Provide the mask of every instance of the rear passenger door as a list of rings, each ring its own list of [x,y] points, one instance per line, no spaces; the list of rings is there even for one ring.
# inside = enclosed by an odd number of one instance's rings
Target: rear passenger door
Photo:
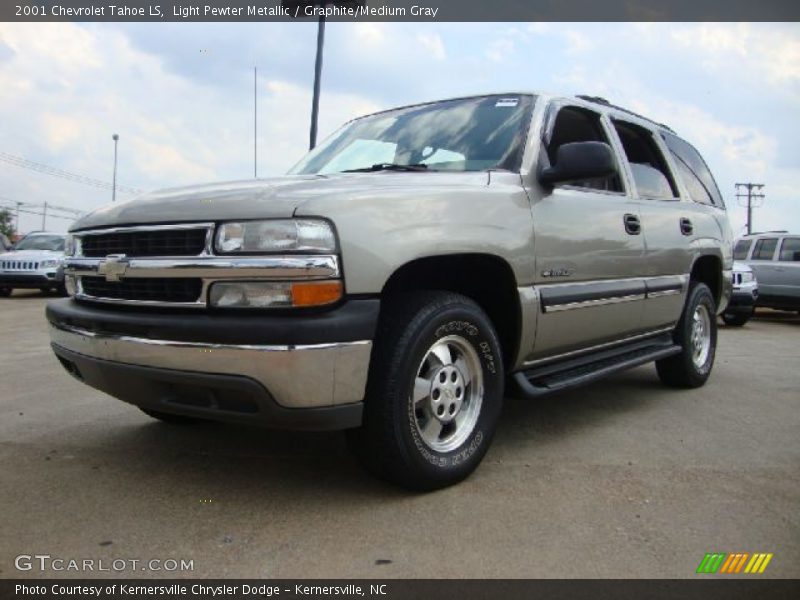
[[[557,186],[540,197],[535,194],[532,206],[536,262],[535,284],[540,296],[542,311],[539,315],[534,352],[528,358],[534,360],[588,347],[624,337],[639,331],[644,288],[640,275],[643,267],[644,242],[636,226],[639,220],[637,204],[627,195],[621,176],[606,179],[581,182]],[[609,131],[600,114],[583,107],[554,103],[549,108],[545,122],[539,166],[548,166],[554,161],[558,147],[571,142],[594,141],[610,143]]]
[[[671,326],[679,319],[685,299],[687,279],[691,266],[690,244],[694,236],[693,225],[698,221],[692,203],[681,201],[679,188],[665,156],[666,151],[656,131],[622,119],[612,118],[612,124],[626,160],[626,166],[635,197],[639,200],[643,236],[646,249],[644,271],[647,297],[643,306],[642,325],[644,329],[654,330]],[[684,224],[688,221],[692,229],[688,231]]]
[[[786,306],[800,308],[800,237],[784,237],[781,242],[775,267],[777,272],[778,285],[780,288],[780,296],[787,299]]]

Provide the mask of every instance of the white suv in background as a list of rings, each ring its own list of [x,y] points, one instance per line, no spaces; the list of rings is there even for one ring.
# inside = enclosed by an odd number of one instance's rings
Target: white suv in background
[[[9,296],[15,288],[39,289],[44,292],[55,290],[63,292],[64,288],[63,262],[64,256],[65,235],[41,232],[36,232],[28,235],[20,241],[16,245],[10,252],[0,254],[0,296]]]
[[[756,306],[791,311],[800,311],[800,234],[791,234],[785,231],[773,231],[748,235],[738,240],[735,246],[734,259],[745,262],[753,269],[759,288],[759,294]]]

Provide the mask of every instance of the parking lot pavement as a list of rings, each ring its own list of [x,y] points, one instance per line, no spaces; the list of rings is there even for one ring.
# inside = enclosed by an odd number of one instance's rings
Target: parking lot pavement
[[[701,390],[677,391],[660,387],[653,366],[639,368],[601,383],[534,402],[509,398],[495,442],[477,473],[457,487],[425,495],[407,493],[366,477],[348,454],[342,435],[275,432],[213,424],[179,427],[157,423],[134,408],[81,385],[66,374],[49,351],[42,295],[21,292],[0,301],[0,511],[0,577],[88,576],[93,573],[18,571],[13,562],[19,554],[45,554],[64,559],[161,559],[194,560],[192,572],[122,571],[129,576],[267,577],[691,577],[706,552],[773,552],[766,574],[773,577],[800,577],[800,317],[770,313],[739,329],[721,326],[717,362],[709,384]]]

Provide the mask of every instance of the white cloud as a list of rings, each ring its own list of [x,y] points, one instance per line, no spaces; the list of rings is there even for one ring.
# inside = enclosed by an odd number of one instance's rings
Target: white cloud
[[[431,33],[417,34],[417,40],[430,55],[433,58],[437,60],[442,60],[446,59],[446,55],[445,46],[442,39],[438,34]]]

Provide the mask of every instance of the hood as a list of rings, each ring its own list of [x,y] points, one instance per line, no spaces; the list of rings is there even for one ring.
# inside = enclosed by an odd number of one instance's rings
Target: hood
[[[748,264],[738,261],[733,261],[733,271],[740,272],[752,272],[752,268]]]
[[[64,251],[38,250],[22,250],[20,251],[12,251],[4,253],[0,253],[0,260],[36,261],[40,261],[50,259],[60,259],[64,257]]]
[[[268,218],[290,218],[304,202],[322,198],[393,194],[399,191],[439,186],[468,185],[486,185],[487,173],[399,172],[386,172],[368,173],[340,173],[329,175],[305,175],[222,183],[163,190],[145,194],[126,202],[107,205],[74,222],[70,231],[102,227],[177,222],[192,222]]]

